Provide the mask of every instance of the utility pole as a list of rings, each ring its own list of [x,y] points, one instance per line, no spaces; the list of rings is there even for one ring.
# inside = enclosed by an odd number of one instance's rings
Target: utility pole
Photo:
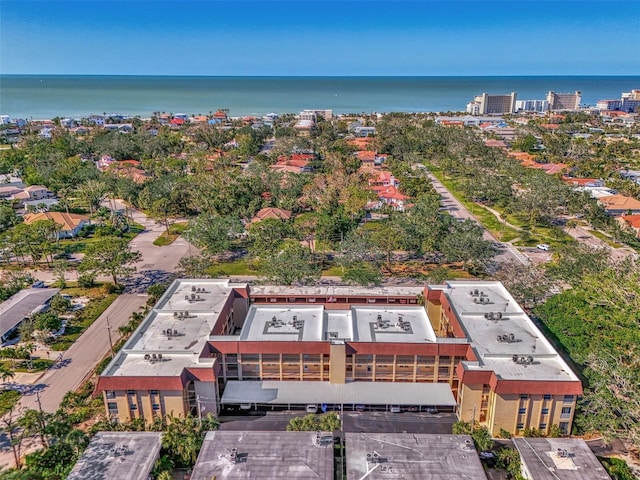
[[[109,320],[110,320],[108,316],[106,324],[107,323],[106,327],[108,332],[108,336],[109,340],[111,353],[112,357],[114,356],[114,351],[111,333],[111,326]]]

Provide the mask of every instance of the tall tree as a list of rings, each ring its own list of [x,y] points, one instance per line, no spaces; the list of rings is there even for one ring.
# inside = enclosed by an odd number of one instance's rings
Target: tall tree
[[[142,258],[139,251],[131,251],[127,240],[114,237],[105,237],[92,244],[88,247],[84,258],[79,266],[79,272],[89,272],[95,274],[100,274],[111,275],[114,285],[119,287],[118,277],[132,273],[136,270],[131,266]]]

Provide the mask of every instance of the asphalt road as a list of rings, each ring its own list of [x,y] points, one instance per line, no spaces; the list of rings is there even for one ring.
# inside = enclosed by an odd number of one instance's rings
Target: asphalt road
[[[629,257],[637,260],[640,256],[632,249],[628,247],[613,248],[606,243],[606,242],[595,236],[587,229],[583,227],[577,226],[573,228],[565,228],[565,232],[575,239],[579,242],[592,247],[603,248],[609,251],[613,260],[621,260]]]
[[[50,369],[33,385],[13,385],[24,392],[20,405],[29,408],[37,408],[38,397],[44,411],[54,412],[67,392],[76,388],[88,377],[99,362],[110,351],[109,330],[111,334],[111,342],[116,343],[120,336],[117,327],[128,323],[131,315],[146,303],[147,298],[144,293],[149,285],[169,279],[176,268],[180,259],[189,253],[190,245],[180,236],[172,245],[161,247],[153,245],[153,241],[161,234],[164,228],[145,216],[142,212],[133,211],[133,220],[144,226],[145,230],[133,239],[129,246],[141,253],[142,260],[135,265],[137,273],[125,280],[125,293],[119,296],[112,304],[81,336],[63,355],[55,367]],[[124,209],[122,203],[117,206]]]
[[[441,197],[441,204],[444,210],[460,221],[471,220],[482,226],[472,214],[436,177],[429,173],[428,176],[431,181],[434,188]],[[509,244],[500,242],[487,230],[483,226],[484,231],[483,238],[500,246],[493,260],[498,263],[511,262],[526,264],[530,263],[528,257]]]

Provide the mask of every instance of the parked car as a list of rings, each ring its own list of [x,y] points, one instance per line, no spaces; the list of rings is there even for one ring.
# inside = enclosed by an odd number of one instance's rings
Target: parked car
[[[545,251],[549,251],[550,250],[550,246],[546,244],[540,244],[536,246],[537,249]]]
[[[391,405],[389,409],[390,412],[393,413],[401,413],[401,407],[398,405]]]
[[[44,282],[42,281],[37,281],[32,284],[33,289],[34,288],[46,288],[46,286]]]
[[[317,413],[318,409],[318,405],[316,404],[308,404],[306,407],[306,412],[309,413]]]

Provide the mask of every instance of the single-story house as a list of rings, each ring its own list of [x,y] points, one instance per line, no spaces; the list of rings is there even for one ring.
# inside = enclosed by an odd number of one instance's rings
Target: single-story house
[[[620,215],[629,214],[633,215],[640,214],[640,200],[622,195],[615,195],[605,196],[598,199],[598,201],[604,208],[608,214],[616,216]]]
[[[257,223],[263,220],[268,219],[272,219],[289,220],[293,212],[286,210],[278,208],[268,207],[259,210],[250,223]]]
[[[29,213],[24,215],[24,221],[26,224],[30,224],[40,220],[52,220],[61,227],[57,234],[57,239],[68,238],[73,238],[77,236],[80,231],[84,226],[89,224],[90,220],[87,215],[76,214],[60,212],[42,212],[38,213]]]
[[[636,237],[640,238],[640,215],[636,214],[637,215],[621,215],[615,219],[620,223],[622,228],[635,232]]]

